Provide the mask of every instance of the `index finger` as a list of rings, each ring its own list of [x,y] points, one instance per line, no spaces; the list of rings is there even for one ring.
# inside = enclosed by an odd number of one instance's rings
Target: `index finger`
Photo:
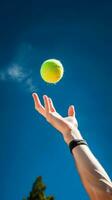
[[[37,111],[45,117],[45,109],[42,105],[40,101],[39,96],[38,97],[37,93],[33,93],[32,96],[34,100],[35,108]]]

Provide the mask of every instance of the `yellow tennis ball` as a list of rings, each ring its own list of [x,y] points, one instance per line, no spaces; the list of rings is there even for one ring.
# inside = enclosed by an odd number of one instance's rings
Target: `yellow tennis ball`
[[[60,81],[63,76],[64,70],[62,63],[58,60],[56,59],[49,59],[45,61],[44,61],[41,66],[40,73],[43,80],[48,83],[54,83],[54,84]]]

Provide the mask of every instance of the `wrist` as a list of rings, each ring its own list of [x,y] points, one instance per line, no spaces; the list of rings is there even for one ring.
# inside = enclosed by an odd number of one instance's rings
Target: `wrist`
[[[83,137],[82,137],[80,132],[76,126],[74,129],[70,129],[66,134],[63,134],[64,141],[67,143],[68,146],[69,144],[72,140],[83,140]]]
[[[78,140],[73,140],[68,144],[70,145],[68,145],[71,153],[73,153],[72,150],[76,147],[82,145],[87,145],[87,142],[84,140],[80,140],[82,139]]]

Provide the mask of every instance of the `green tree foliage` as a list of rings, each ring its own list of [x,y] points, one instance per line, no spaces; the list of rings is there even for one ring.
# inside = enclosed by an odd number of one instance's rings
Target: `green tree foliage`
[[[39,178],[38,176],[32,187],[32,191],[30,193],[28,198],[23,198],[23,200],[54,200],[54,197],[52,196],[48,196],[48,197],[45,195],[46,185],[43,183],[42,178],[40,175]]]

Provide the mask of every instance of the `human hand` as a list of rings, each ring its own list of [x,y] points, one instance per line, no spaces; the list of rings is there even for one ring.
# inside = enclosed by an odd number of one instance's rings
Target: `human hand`
[[[78,125],[77,121],[75,117],[75,112],[74,107],[73,105],[69,106],[68,111],[68,116],[66,117],[62,117],[56,110],[51,99],[46,95],[43,96],[44,102],[44,107],[41,103],[37,94],[35,93],[32,94],[33,97],[36,111],[38,111],[46,120],[62,134],[66,143],[69,144],[70,141],[74,139],[82,139],[82,137],[79,131],[78,130]]]

